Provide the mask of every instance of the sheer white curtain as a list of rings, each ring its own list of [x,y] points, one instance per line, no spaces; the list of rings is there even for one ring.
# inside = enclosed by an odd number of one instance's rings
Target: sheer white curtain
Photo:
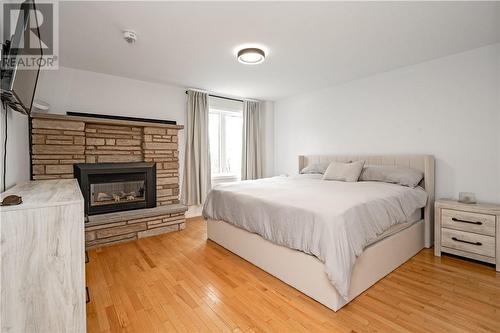
[[[182,190],[183,203],[187,205],[200,205],[204,203],[207,195],[211,188],[211,180],[210,157],[208,127],[209,113],[208,94],[203,92],[189,90],[187,104],[187,116],[185,129],[186,141],[184,171]]]
[[[261,109],[261,102],[245,101],[243,108],[243,131],[242,154],[242,171],[241,178],[242,180],[263,178],[263,160],[264,156],[263,151],[263,117]]]

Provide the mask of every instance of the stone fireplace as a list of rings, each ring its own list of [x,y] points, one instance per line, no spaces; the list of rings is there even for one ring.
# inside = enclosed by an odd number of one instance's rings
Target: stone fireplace
[[[132,120],[50,114],[33,113],[30,125],[31,139],[31,164],[32,179],[36,180],[66,178],[75,178],[79,180],[86,203],[85,212],[86,216],[85,231],[87,248],[96,247],[184,229],[186,207],[179,203],[179,176],[178,133],[184,126],[137,119]]]

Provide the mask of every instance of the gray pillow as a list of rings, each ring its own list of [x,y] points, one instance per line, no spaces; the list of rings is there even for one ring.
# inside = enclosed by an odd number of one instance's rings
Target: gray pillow
[[[357,182],[362,171],[364,165],[364,161],[357,161],[349,163],[338,162],[334,162],[330,163],[322,178],[324,180],[332,180],[350,182]]]
[[[423,172],[412,168],[397,166],[371,165],[366,165],[363,169],[359,179],[361,181],[377,181],[397,184],[414,188],[420,183],[424,176]]]
[[[327,162],[325,163],[315,163],[307,166],[303,168],[300,172],[300,174],[324,174],[324,173],[328,167],[329,163]]]

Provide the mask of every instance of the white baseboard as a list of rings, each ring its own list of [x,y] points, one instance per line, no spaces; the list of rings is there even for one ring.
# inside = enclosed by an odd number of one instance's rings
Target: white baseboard
[[[188,206],[188,210],[186,211],[185,216],[187,218],[201,217],[202,213],[203,205],[191,205],[193,206]]]

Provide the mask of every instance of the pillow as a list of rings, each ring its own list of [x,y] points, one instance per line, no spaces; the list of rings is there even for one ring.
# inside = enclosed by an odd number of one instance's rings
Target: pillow
[[[357,182],[360,175],[364,165],[364,161],[356,161],[351,163],[334,162],[330,163],[322,178],[324,180],[335,180],[349,182]]]
[[[300,174],[324,174],[329,164],[328,162],[324,163],[317,163],[309,165],[303,168],[300,172]]]
[[[368,165],[364,167],[359,180],[362,181],[377,181],[397,184],[414,188],[420,183],[424,176],[423,172],[412,168],[396,166]]]

